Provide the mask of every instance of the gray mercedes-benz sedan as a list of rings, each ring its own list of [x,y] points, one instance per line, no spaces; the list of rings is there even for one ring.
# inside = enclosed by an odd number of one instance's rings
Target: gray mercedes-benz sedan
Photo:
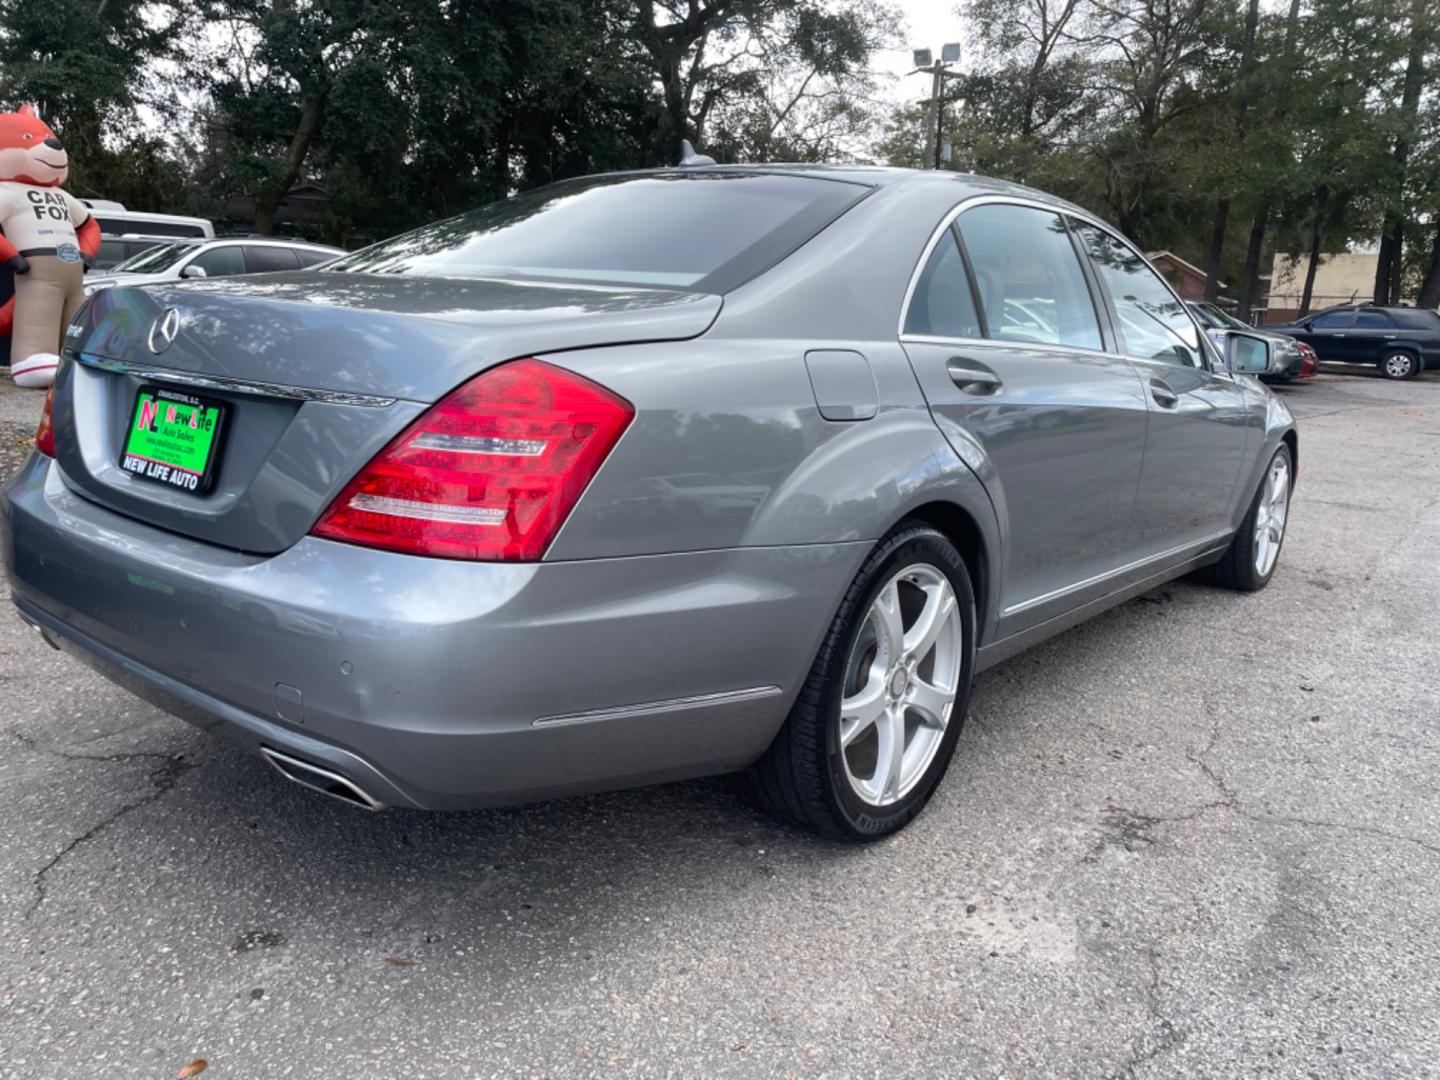
[[[291,779],[367,807],[464,808],[744,770],[756,795],[780,815],[833,836],[867,840],[898,830],[922,808],[950,763],[974,673],[1163,581],[1203,568],[1229,587],[1261,589],[1276,569],[1298,457],[1294,425],[1284,406],[1248,374],[1268,367],[1267,342],[1237,331],[1216,346],[1130,243],[1084,210],[1034,191],[973,176],[861,168],[710,166],[615,174],[554,184],[382,243],[316,271],[105,290],[91,299],[65,335],[64,357],[32,457],[4,489],[3,557],[21,617],[138,694],[252,747]]]

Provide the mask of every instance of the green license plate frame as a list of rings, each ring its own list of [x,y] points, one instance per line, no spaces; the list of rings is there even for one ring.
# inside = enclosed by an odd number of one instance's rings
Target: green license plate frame
[[[220,451],[225,434],[228,408],[225,402],[147,383],[138,389],[133,403],[119,460],[121,469],[137,479],[193,494],[206,494],[213,488]]]

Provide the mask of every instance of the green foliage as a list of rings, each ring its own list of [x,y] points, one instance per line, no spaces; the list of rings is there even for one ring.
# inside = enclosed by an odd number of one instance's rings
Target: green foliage
[[[1252,224],[1268,250],[1296,252],[1375,242],[1385,220],[1398,220],[1407,239],[1407,294],[1432,263],[1431,239],[1440,223],[1439,81],[1433,76],[1440,59],[1440,0],[1289,0],[1257,8],[1252,23],[1247,0],[967,0],[961,11],[975,31],[965,76],[949,80],[945,132],[955,148],[953,167],[1016,179],[1066,196],[1111,219],[1149,248],[1167,248],[1202,266],[1212,245],[1220,255],[1220,273],[1232,286],[1242,278]],[[924,110],[907,108],[895,111],[875,151],[896,164],[919,164]]]
[[[141,208],[201,213],[226,223],[297,229],[339,243],[375,239],[524,188],[587,172],[672,163],[684,136],[722,161],[823,160],[872,155],[897,165],[924,166],[926,108],[881,109],[871,68],[876,49],[900,44],[898,13],[880,0],[129,0],[7,0],[0,8],[0,107],[34,101],[72,148],[72,189]],[[1386,236],[1411,293],[1424,278],[1440,289],[1440,79],[1440,0],[1268,0],[1252,10],[1250,0],[960,0],[967,62],[945,81],[943,123],[955,167],[1018,180],[1066,196],[1110,218],[1143,243],[1205,265],[1209,251],[1230,288],[1276,251],[1334,250]],[[286,223],[283,197],[299,181],[320,184],[328,196],[321,216]]]

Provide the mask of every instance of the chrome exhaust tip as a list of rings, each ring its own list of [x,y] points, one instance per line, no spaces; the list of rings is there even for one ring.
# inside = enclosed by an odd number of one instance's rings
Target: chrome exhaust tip
[[[260,753],[275,769],[288,779],[298,784],[347,803],[371,811],[384,810],[385,804],[371,796],[355,783],[339,773],[313,764],[266,746],[260,746]]]

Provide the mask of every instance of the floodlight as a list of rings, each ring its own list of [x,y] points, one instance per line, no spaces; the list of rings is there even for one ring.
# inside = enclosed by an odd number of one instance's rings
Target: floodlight
[[[913,57],[914,63],[917,68],[923,68],[931,66],[932,62],[932,50],[928,49],[917,49],[913,50]]]
[[[960,43],[947,43],[942,46],[942,61],[948,63],[959,62],[961,55],[961,48]]]

